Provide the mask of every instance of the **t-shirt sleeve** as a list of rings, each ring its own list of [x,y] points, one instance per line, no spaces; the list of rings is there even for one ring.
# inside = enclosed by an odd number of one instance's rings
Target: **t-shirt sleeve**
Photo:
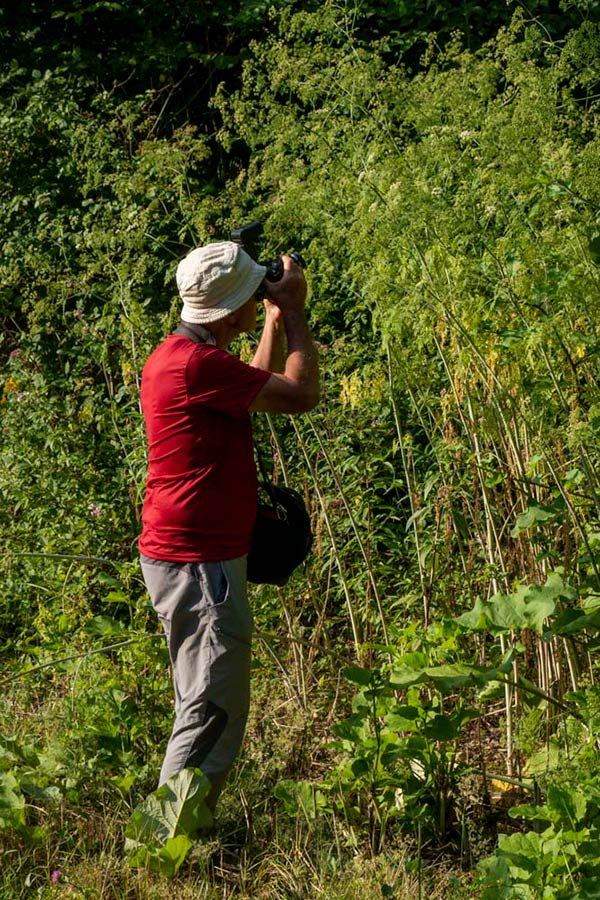
[[[232,416],[239,416],[245,414],[252,402],[270,376],[270,372],[250,366],[231,354],[216,347],[204,345],[196,349],[189,359],[186,369],[186,386],[188,401]]]

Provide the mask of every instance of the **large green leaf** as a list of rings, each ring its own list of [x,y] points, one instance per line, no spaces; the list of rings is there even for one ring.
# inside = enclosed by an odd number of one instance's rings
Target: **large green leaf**
[[[563,500],[560,498],[551,505],[530,505],[525,512],[518,516],[515,526],[511,533],[512,537],[517,537],[522,531],[527,530],[537,525],[556,518],[564,513],[565,505]]]
[[[151,848],[166,847],[170,840],[181,835],[192,837],[201,829],[210,827],[214,818],[204,801],[210,789],[210,782],[200,769],[186,768],[172,777],[137,806],[132,815],[125,832],[126,848],[129,852],[138,851],[141,845]],[[177,847],[181,848],[184,842],[179,842]]]
[[[541,835],[534,832],[528,832],[523,834],[519,833],[510,835],[500,834],[498,840],[498,851],[509,862],[515,876],[527,880],[529,876],[537,871],[539,867],[543,840]]]
[[[578,788],[562,787],[557,784],[551,784],[548,789],[547,803],[552,819],[563,827],[574,828],[584,820],[587,807],[587,800],[583,791]]]
[[[552,626],[552,630],[554,634],[567,635],[578,634],[585,630],[594,631],[600,630],[600,610],[596,610],[588,614],[581,608],[565,608],[555,619]]]
[[[346,679],[353,683],[363,686],[368,686],[371,684],[373,676],[372,672],[368,669],[356,666],[351,666],[343,669],[342,673]]]
[[[545,585],[521,585],[512,595],[497,594],[488,601],[477,600],[471,611],[457,618],[457,622],[466,629],[473,631],[488,630],[494,633],[501,633],[528,628],[542,634],[547,619],[555,613],[557,599],[562,598],[572,601],[576,598],[576,591],[569,585],[565,583],[559,573],[555,572],[549,575]]]
[[[394,667],[391,676],[390,683],[395,690],[403,690],[415,684],[422,682],[426,680],[425,670],[421,668],[413,668],[403,665]]]
[[[443,693],[451,693],[467,685],[482,687],[490,681],[497,680],[503,680],[503,676],[509,671],[512,665],[512,655],[499,666],[495,667],[478,666],[466,664],[450,664],[439,666],[429,666],[413,669],[403,666],[393,669],[390,679],[390,684],[394,689],[402,690],[413,685],[427,682],[432,684]]]
[[[0,827],[11,827],[25,825],[25,802],[16,778],[11,772],[2,772],[0,775]]]
[[[132,867],[144,867],[168,877],[174,877],[194,843],[188,835],[181,834],[175,837],[169,838],[164,846],[158,847],[139,845],[130,858],[129,862]]]

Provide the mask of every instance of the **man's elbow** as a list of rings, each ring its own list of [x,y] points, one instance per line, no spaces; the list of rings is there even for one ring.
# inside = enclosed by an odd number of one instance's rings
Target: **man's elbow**
[[[291,383],[282,376],[273,375],[251,405],[249,410],[264,412],[303,413],[311,411],[318,403],[320,399],[320,389],[319,384],[305,384]]]
[[[285,412],[292,414],[306,413],[311,411],[318,403],[321,395],[318,388],[314,390],[305,389],[296,392],[292,395],[288,396],[286,400],[279,410]]]
[[[309,412],[316,407],[320,400],[320,388],[318,384],[316,386],[307,391],[304,398],[305,404],[305,408],[301,411],[305,412]]]
[[[310,412],[318,403],[320,399],[320,388],[318,383],[314,384],[306,384],[297,387],[293,395],[290,399],[292,408],[289,411],[293,413],[303,413]]]

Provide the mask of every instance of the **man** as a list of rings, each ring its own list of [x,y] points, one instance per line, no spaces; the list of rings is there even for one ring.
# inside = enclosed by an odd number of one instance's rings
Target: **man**
[[[152,353],[143,370],[141,396],[149,447],[149,464],[139,546],[144,580],[167,637],[175,690],[175,721],[160,775],[160,784],[185,767],[201,767],[213,786],[206,802],[212,810],[241,743],[248,715],[252,618],[246,594],[246,560],[256,513],[257,485],[249,411],[300,413],[311,409],[319,398],[318,359],[305,316],[306,282],[302,271],[289,256],[283,256],[284,274],[277,284],[264,281],[265,268],[257,264],[234,242],[218,242],[194,250],[179,264],[176,279],[183,305],[181,326]],[[265,282],[265,327],[250,366],[225,351],[238,334],[256,329],[256,291]],[[284,359],[284,342],[288,340],[284,372],[275,371]]]

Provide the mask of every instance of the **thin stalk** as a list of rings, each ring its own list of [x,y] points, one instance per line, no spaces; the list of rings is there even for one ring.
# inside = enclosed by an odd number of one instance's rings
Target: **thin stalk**
[[[584,469],[590,490],[590,495],[593,501],[598,515],[600,515],[600,500],[597,489],[598,479],[593,476],[594,468],[590,461],[588,449],[584,443],[578,441],[578,447],[582,464]],[[567,418],[571,413],[571,407],[561,388],[557,375],[544,346],[540,343],[539,350]],[[487,247],[487,251],[496,263],[504,282],[507,284],[509,300],[524,324],[528,329],[531,327],[512,289],[508,275],[500,259]],[[557,333],[557,338],[573,372],[575,380],[578,376],[576,366],[563,340]],[[586,258],[585,254],[581,254]]]
[[[373,591],[378,611],[385,644],[389,646],[389,638],[387,630],[386,619],[374,574],[362,538],[351,509],[346,497],[343,485],[320,434],[309,413],[307,417],[322,453],[329,467],[343,504],[350,521],[358,546],[365,562],[366,570],[369,582]]]
[[[471,439],[478,463],[478,472],[486,515],[486,523],[487,537],[485,541],[488,558],[491,564],[495,564],[495,558],[494,547],[499,556],[502,570],[506,571],[499,539],[494,526],[494,521],[485,483],[482,474],[483,469],[480,449],[476,432],[472,426],[475,421],[471,401],[469,396],[469,406],[470,424],[464,418],[455,383],[445,356],[438,342],[436,341],[439,353],[446,370],[455,398],[457,410],[462,419],[465,432]],[[512,771],[513,749],[513,689],[506,683],[505,690],[506,724],[507,752],[507,767],[510,775]],[[503,636],[501,642],[502,652],[507,651]],[[494,584],[494,592],[497,593],[498,586]]]
[[[513,773],[513,692],[516,685],[506,680],[504,684],[505,702],[506,726],[505,724],[507,745],[506,752],[506,756],[507,772],[510,777]],[[499,639],[502,655],[505,656],[507,650],[505,636],[501,634]]]
[[[284,680],[288,686],[290,693],[294,698],[301,709],[305,712],[307,707],[305,701],[296,687],[293,683],[288,671],[269,641],[265,639],[264,635],[259,635],[261,642],[280,670]]]
[[[566,659],[571,681],[572,690],[577,692],[578,686],[578,668],[576,659],[572,655],[570,642],[565,638],[562,639],[562,644]]]
[[[332,570],[332,564],[334,556],[333,548],[330,548],[330,563],[328,567],[328,572],[327,583],[324,594],[323,602],[318,615],[317,621],[313,630],[313,637],[314,645],[311,649],[308,655],[308,667],[310,672],[312,672],[316,654],[316,647],[318,644],[318,640],[324,628],[326,620],[326,616],[331,588]]]
[[[440,440],[444,442],[445,436],[443,430],[438,422],[430,414],[431,424],[428,423],[422,413],[421,405],[425,406],[426,411],[432,414],[427,404],[426,398],[422,398],[422,402],[420,406],[412,389],[408,388],[407,391],[418,419],[423,430],[435,459],[442,484],[451,495],[452,485],[445,476],[443,465],[436,447],[435,435],[436,431]],[[457,527],[455,534],[464,575],[468,577],[468,562],[463,540]],[[433,592],[432,572],[430,568],[430,576],[427,588],[430,594]],[[463,501],[470,507],[469,498],[462,494]],[[414,480],[414,466],[413,468],[413,482]],[[454,516],[451,509],[452,519]]]
[[[477,430],[473,427],[467,430],[473,442],[474,450],[478,464],[478,473],[482,498],[484,505],[486,520],[486,548],[490,565],[494,566],[496,562],[494,547],[497,552],[502,572],[507,572],[501,547],[494,523],[487,487],[482,475],[483,469]],[[513,707],[515,696],[511,687],[506,682],[505,687],[506,739],[506,753],[507,771],[510,776],[513,772]],[[467,394],[468,412],[470,421],[474,426],[475,422],[470,394]],[[501,650],[504,656],[507,648],[503,634],[500,638]],[[496,580],[493,576],[491,580],[494,593],[498,593],[498,585]],[[517,662],[513,662],[515,678],[518,678]]]
[[[414,472],[408,464],[408,451],[401,424],[395,394],[392,364],[389,343],[386,348],[391,403],[405,477],[407,485],[407,491],[410,505],[412,529],[417,553],[416,554],[421,589],[424,605],[426,601],[426,579],[421,550],[421,543],[416,518],[415,494],[416,490]]]
[[[585,717],[574,708],[559,700],[526,680],[521,675],[515,682],[505,676],[497,680],[509,684],[514,688],[518,688],[525,693],[538,697],[573,717],[583,724],[587,731],[589,729]]]
[[[307,451],[305,443],[296,424],[292,418],[292,420],[300,448],[312,477],[315,490],[320,504],[323,517],[331,543],[332,550],[340,578],[352,631],[356,657],[359,661],[362,656],[362,646],[348,584],[344,572],[340,554],[337,545],[333,529],[330,521],[325,498],[319,484],[316,470],[313,466]]]
[[[285,460],[283,450],[274,424],[272,415],[266,412],[265,416],[270,432],[272,441],[275,445],[277,453],[277,461],[281,469],[285,485],[288,486],[288,475],[285,464]]]
[[[129,632],[134,635],[127,640],[86,651],[56,658],[29,668],[21,670],[0,680],[0,686],[25,678],[39,671],[68,662],[83,659],[89,656],[108,652],[135,644],[138,641],[143,639],[154,640],[159,639],[164,640],[164,633]],[[264,642],[287,641],[293,643],[297,643],[313,650],[317,649],[317,645],[313,642],[300,638],[289,636],[283,638],[279,635],[255,630],[253,637]],[[327,655],[336,661],[337,665],[347,667],[351,666],[353,661],[333,650],[319,646],[319,652]]]
[[[597,581],[600,586],[600,573],[595,560],[595,555],[589,543],[585,529],[577,513],[572,504],[569,496],[563,485],[561,480],[547,453],[544,451],[544,459],[554,479],[555,484],[561,495],[577,529],[584,545],[589,555],[590,561]]]
[[[359,661],[362,657],[362,643],[359,637],[358,627],[351,598],[350,591],[345,575],[339,551],[336,542],[334,533],[327,510],[326,500],[319,487],[315,485],[325,523],[329,536],[345,599],[353,635],[356,656]]]
[[[72,560],[97,563],[111,565],[118,568],[124,563],[110,559],[80,554],[37,552],[17,552],[9,550],[10,551],[0,551],[0,556],[15,558],[38,558],[59,559]]]
[[[291,645],[294,662],[294,666],[298,683],[297,688],[297,695],[302,698],[302,708],[306,709],[308,704],[307,701],[306,684],[304,678],[304,670],[302,645],[292,641]],[[293,624],[288,610],[285,604],[281,604],[286,621],[287,627],[289,635],[293,635]]]
[[[289,485],[289,479],[283,449],[272,417],[268,412],[265,416],[277,457],[277,462],[273,467],[279,466],[285,485]],[[299,662],[298,649],[302,645],[292,640],[295,665],[298,676],[302,683],[299,688],[306,704],[307,702],[306,682],[305,673],[305,666]],[[282,607],[286,621],[289,635],[293,638],[293,625],[291,616],[285,601],[285,593],[280,589],[279,593]],[[320,613],[314,633],[315,638],[319,634],[323,623],[328,593],[327,591],[324,607]],[[309,653],[309,659],[308,672],[312,671],[312,664],[314,660],[316,642]]]
[[[418,900],[422,900],[423,896],[422,862],[422,824],[420,818],[417,825],[418,834],[417,841],[417,853],[418,875]]]
[[[131,645],[135,643],[141,638],[154,639],[159,638],[163,639],[163,634],[147,634],[143,633],[124,641],[97,648],[83,652],[56,658],[21,671],[0,680],[0,686],[15,681],[33,674],[44,669],[53,667],[63,663],[83,659],[96,654],[105,653]]]

